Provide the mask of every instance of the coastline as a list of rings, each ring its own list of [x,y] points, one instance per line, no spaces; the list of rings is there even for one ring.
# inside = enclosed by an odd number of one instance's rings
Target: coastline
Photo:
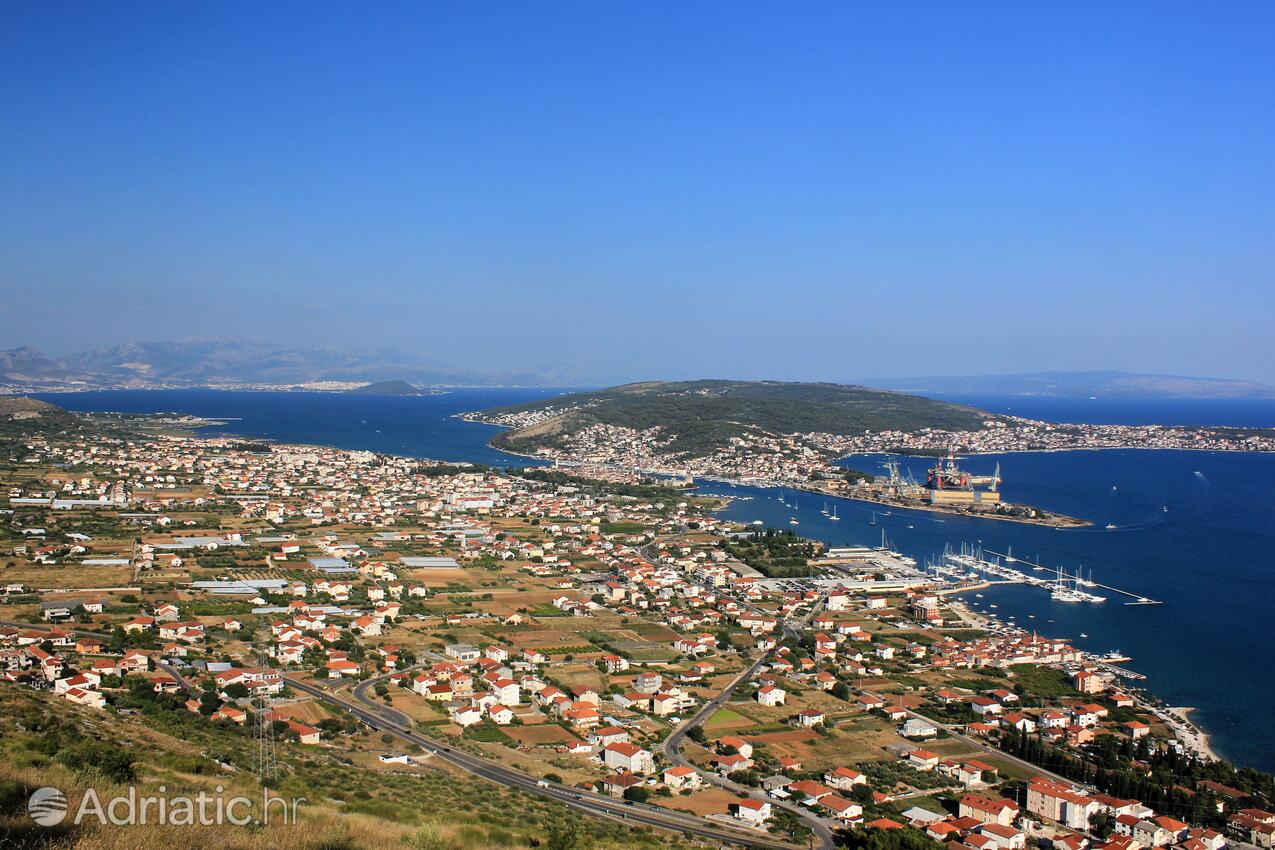
[[[1121,447],[1092,447],[1088,448],[1025,450],[1013,452],[1020,454],[1052,454],[1071,451],[1103,451]],[[492,446],[489,441],[484,440],[488,447],[507,455],[529,459],[548,464],[554,463],[556,459],[520,452],[512,452],[507,449]],[[305,447],[337,448],[321,441],[308,442],[287,441],[275,444]],[[737,483],[743,486],[782,486],[777,482],[764,483],[754,481],[750,482],[740,481],[736,482],[722,478],[716,478],[728,483]],[[1207,453],[1212,452],[1231,455],[1246,453],[1211,449],[1194,449],[1190,451]],[[1207,752],[1212,752],[1208,735],[1199,731],[1199,743],[1209,748]],[[1126,447],[1137,448],[1144,452],[1157,451],[1182,451],[1178,449],[1165,449],[1158,447]],[[428,459],[430,455],[418,455],[408,454],[404,456]],[[194,439],[206,439],[212,435],[198,435]],[[975,519],[995,517],[974,515],[970,517]],[[217,435],[217,439],[240,435]],[[342,448],[341,451],[359,451],[356,449]],[[1268,453],[1248,452],[1255,454],[1266,454]],[[701,476],[708,478],[715,478],[714,476]],[[266,438],[272,443],[276,440]],[[463,418],[458,414],[451,415]],[[400,454],[392,452],[388,454]]]
[[[1129,693],[1140,708],[1156,716],[1171,730],[1176,740],[1193,755],[1206,762],[1227,761],[1211,747],[1210,735],[1193,722],[1188,716],[1194,709],[1190,707],[1172,707],[1146,697],[1152,693],[1130,689]],[[1023,632],[1022,627],[1009,624],[992,612],[974,611],[962,600],[958,598],[950,600],[949,604],[963,622],[986,628],[985,621],[991,621],[1000,629],[1012,629]],[[1105,666],[1106,662],[1091,653],[1082,651],[1087,662]],[[952,590],[948,594],[962,593],[979,589],[976,585]],[[988,587],[991,583],[985,583],[980,587]]]

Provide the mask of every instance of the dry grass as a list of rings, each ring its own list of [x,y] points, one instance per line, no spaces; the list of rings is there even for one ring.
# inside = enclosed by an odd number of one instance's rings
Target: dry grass
[[[128,567],[101,567],[77,565],[49,565],[21,564],[0,570],[0,578],[7,583],[21,583],[37,589],[117,587],[128,585],[132,578],[132,570]]]
[[[0,848],[7,850],[191,850],[220,846],[237,850],[381,850],[414,848],[411,838],[424,828],[430,836],[428,847],[444,850],[489,850],[537,847],[549,826],[571,817],[563,806],[477,779],[432,760],[425,767],[408,770],[367,770],[369,750],[382,751],[379,741],[362,734],[349,742],[360,749],[349,751],[279,746],[279,762],[289,767],[277,793],[284,798],[304,797],[296,823],[279,823],[277,817],[264,826],[147,824],[134,826],[101,825],[94,821],[56,831],[35,825],[24,811],[29,791],[48,785],[65,791],[73,813],[90,786],[103,801],[127,790],[91,776],[78,776],[58,760],[68,733],[120,744],[134,757],[139,796],[156,795],[164,785],[167,795],[192,795],[200,790],[224,798],[241,794],[260,803],[260,791],[251,774],[251,740],[244,733],[220,729],[180,712],[174,717],[117,716],[72,706],[47,695],[0,684]],[[684,848],[690,845],[675,835],[636,831],[605,821],[582,818],[579,848]],[[225,769],[207,756],[213,750],[241,768]]]

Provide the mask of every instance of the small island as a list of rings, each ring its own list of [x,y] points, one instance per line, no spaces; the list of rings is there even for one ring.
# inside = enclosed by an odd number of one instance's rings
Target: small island
[[[387,380],[368,384],[364,386],[345,391],[350,394],[381,396],[410,396],[426,394],[420,389],[404,380]]]

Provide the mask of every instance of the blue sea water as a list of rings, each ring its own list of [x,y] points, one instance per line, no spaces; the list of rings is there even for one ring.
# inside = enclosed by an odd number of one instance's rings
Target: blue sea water
[[[967,601],[1043,633],[1070,638],[1091,651],[1119,649],[1135,659],[1126,665],[1148,676],[1145,686],[1173,705],[1191,706],[1219,752],[1240,764],[1275,771],[1275,700],[1272,695],[1275,564],[1275,456],[1210,452],[1114,450],[980,456],[962,462],[973,471],[990,473],[999,460],[1007,499],[1089,519],[1092,528],[1068,530],[895,509],[869,524],[875,505],[834,499],[841,521],[833,522],[822,514],[823,497],[788,491],[783,505],[776,490],[705,482],[700,490],[738,496],[723,515],[787,528],[791,516],[799,520],[795,532],[833,544],[879,544],[883,530],[895,547],[922,560],[939,556],[947,544],[971,543],[1092,575],[1095,580],[1163,601],[1162,605],[1126,607],[1114,593],[1101,605],[1054,602],[1039,588],[996,586]],[[43,395],[45,399],[75,410],[187,413],[207,417],[237,417],[211,432],[500,465],[525,465],[528,460],[491,449],[486,443],[496,429],[453,418],[458,412],[546,397],[555,390],[474,389],[421,397],[375,397],[340,394],[189,391],[112,391]],[[1275,424],[1275,402],[1200,402],[1009,398],[958,396],[954,400],[1029,417],[1074,422],[1217,424],[1268,427]],[[844,464],[878,473],[881,455],[845,459]],[[929,459],[901,458],[904,465],[922,480]]]
[[[178,413],[230,421],[225,424],[200,429],[201,434],[216,436],[230,434],[275,441],[310,444],[500,466],[537,466],[539,462],[493,449],[486,443],[500,428],[461,420],[456,414],[504,405],[521,403],[561,394],[558,389],[472,388],[418,396],[373,396],[334,392],[271,392],[195,390],[118,390],[39,394],[40,398],[70,410],[133,413]]]

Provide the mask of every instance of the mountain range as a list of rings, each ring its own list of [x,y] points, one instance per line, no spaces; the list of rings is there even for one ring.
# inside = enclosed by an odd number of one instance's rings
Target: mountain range
[[[969,376],[940,376],[861,380],[867,385],[911,393],[934,393],[1069,397],[1168,398],[1193,399],[1275,399],[1275,386],[1242,380],[1189,376],[1133,373],[1114,371],[1049,371],[1016,374]]]
[[[206,386],[297,385],[330,382],[356,385],[394,379],[418,385],[517,386],[561,385],[564,374],[520,372],[483,372],[432,361],[423,357],[391,349],[365,350],[330,347],[297,348],[261,341],[207,339],[184,339],[168,341],[134,341],[54,359],[31,347],[0,351],[0,382],[13,388],[62,389],[102,387],[191,387]]]
[[[390,348],[298,347],[254,340],[192,338],[162,341],[134,341],[54,358],[28,346],[0,351],[0,391],[117,388],[293,386],[327,384],[342,389],[391,380],[407,382],[417,387],[480,386],[597,387],[597,378],[571,366],[534,370],[482,371]],[[1274,386],[1250,381],[1216,378],[1103,371],[1055,371],[999,375],[856,379],[855,384],[910,393],[1017,395],[1023,396],[1233,399],[1275,398]]]

